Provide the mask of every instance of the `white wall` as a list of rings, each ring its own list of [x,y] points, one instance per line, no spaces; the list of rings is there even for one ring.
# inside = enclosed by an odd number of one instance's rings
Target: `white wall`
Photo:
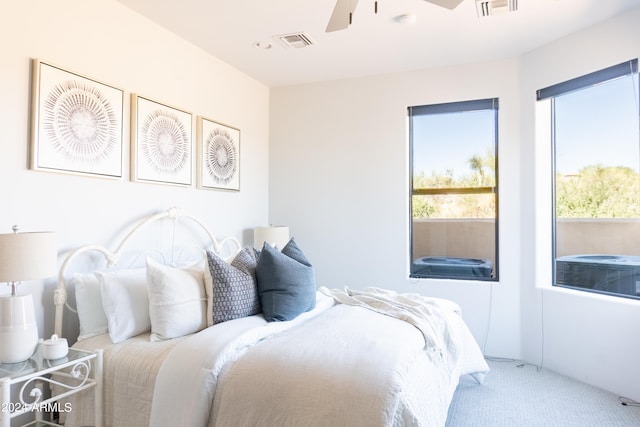
[[[267,224],[268,182],[268,88],[182,40],[114,1],[108,0],[29,0],[6,4],[0,17],[0,37],[3,41],[0,57],[0,177],[2,204],[0,211],[0,232],[10,232],[12,224],[19,224],[23,230],[51,229],[57,231],[61,258],[70,248],[89,243],[112,244],[114,233],[130,225],[133,219],[174,206],[187,210],[205,222],[217,236],[234,235],[248,243],[252,240],[251,227]],[[28,167],[31,58],[38,58],[77,73],[108,83],[125,90],[124,137],[124,179],[115,180],[32,171]],[[192,112],[195,138],[196,115],[201,115],[241,129],[241,192],[229,192],[133,182],[129,181],[129,152],[130,96],[131,92]],[[23,290],[34,292],[42,336],[53,331],[51,289],[55,283],[47,279],[45,292],[38,282],[24,283]],[[8,294],[8,288],[2,286],[0,292]]]
[[[539,153],[549,153],[548,142],[535,140],[535,89],[640,56],[640,10],[574,35],[517,59],[272,89],[270,143],[270,221],[288,225],[316,267],[319,285],[356,288],[375,286],[450,298],[459,303],[472,332],[487,355],[520,358],[635,399],[640,399],[637,380],[640,376],[640,342],[637,338],[640,325],[640,302],[600,297],[550,288],[550,222],[539,219],[548,218],[550,193],[547,177],[551,176],[549,159]],[[500,215],[500,280],[498,284],[408,279],[408,169],[407,106],[485,98],[499,97]]]
[[[640,301],[622,299],[551,287],[551,236],[550,199],[548,191],[551,177],[548,146],[544,143],[546,136],[540,134],[544,126],[535,123],[535,90],[635,58],[640,57],[640,8],[629,13],[570,36],[523,56],[520,60],[522,73],[522,90],[523,192],[536,195],[523,201],[523,223],[535,225],[523,229],[523,259],[532,259],[536,261],[523,264],[522,277],[523,301],[522,309],[523,325],[523,352],[527,359],[585,382],[593,384],[640,401],[638,382],[640,375],[640,341],[637,336],[640,325]],[[638,236],[628,236],[637,240]]]
[[[487,354],[520,357],[519,274],[520,222],[518,111],[518,62],[513,60],[495,62],[273,89],[271,99],[270,168],[270,221],[279,224],[287,224],[316,267],[318,283],[330,287],[358,287],[373,286],[452,298],[460,304],[471,329]],[[409,171],[408,167],[407,106],[499,97],[500,155],[509,161],[501,162],[500,247],[501,259],[499,284],[457,281],[408,280],[408,196]],[[492,333],[487,335],[489,321]]]

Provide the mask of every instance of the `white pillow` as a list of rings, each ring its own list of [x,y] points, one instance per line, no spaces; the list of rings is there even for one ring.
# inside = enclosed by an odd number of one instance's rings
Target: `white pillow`
[[[103,307],[100,286],[98,279],[95,273],[83,274],[75,273],[70,282],[75,287],[76,305],[79,321],[79,332],[78,341],[97,335],[108,332],[108,322]]]
[[[159,341],[173,338],[197,332],[207,327],[207,298],[205,294],[204,279],[204,261],[192,266],[179,269],[163,265],[148,257],[146,261],[147,271],[147,282],[149,293],[149,312],[151,323],[151,341]]]
[[[96,274],[100,283],[104,311],[108,321],[109,334],[112,342],[117,343],[150,330],[149,301],[146,279],[146,269],[120,270],[106,273],[98,272]]]

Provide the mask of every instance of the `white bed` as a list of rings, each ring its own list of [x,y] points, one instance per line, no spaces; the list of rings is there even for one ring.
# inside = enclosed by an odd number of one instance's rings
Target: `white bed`
[[[136,317],[150,316],[151,329],[140,332],[133,326],[145,321],[131,317],[117,323],[114,317],[125,314],[122,307],[132,304],[116,300],[118,308],[109,307],[109,299],[121,294],[104,289],[115,283],[116,288],[125,282],[104,279],[108,273],[99,273],[102,303],[93,306],[91,319],[86,317],[87,295],[77,294],[81,338],[73,347],[90,350],[104,350],[103,421],[105,426],[256,426],[444,426],[450,402],[460,377],[469,373],[481,382],[488,368],[474,339],[462,320],[459,307],[451,301],[415,295],[402,295],[380,289],[357,291],[339,290],[322,287],[313,290],[314,304],[287,321],[267,321],[268,311],[251,314],[216,323],[216,297],[224,296],[217,285],[215,272],[209,270],[205,259],[179,263],[190,267],[163,267],[147,260],[149,314],[137,309]],[[135,225],[113,252],[99,245],[86,246],[72,252],[62,266],[56,296],[56,333],[62,333],[62,312],[66,304],[67,283],[83,284],[70,269],[71,261],[91,252],[102,253],[112,264],[117,262],[127,243],[139,230],[159,221],[189,221],[202,229],[206,250],[219,253],[230,245],[235,253],[241,248],[235,239],[216,240],[202,223],[188,214],[173,209],[145,219]],[[152,283],[160,270],[163,278],[198,277],[197,268],[203,269],[201,297],[174,304],[166,299],[163,303],[179,313],[165,310],[159,317],[158,288]],[[72,400],[73,411],[64,415],[67,426],[94,424],[93,396],[89,392]],[[106,328],[93,316],[101,304],[108,317]],[[126,270],[123,277],[139,282],[138,267]],[[188,312],[177,307],[192,303]],[[200,306],[204,315],[193,316]],[[194,320],[189,327],[185,319],[189,317]]]

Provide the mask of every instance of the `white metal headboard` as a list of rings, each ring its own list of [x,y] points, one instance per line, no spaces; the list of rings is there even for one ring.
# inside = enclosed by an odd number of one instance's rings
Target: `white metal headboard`
[[[63,315],[65,306],[70,310],[75,312],[76,310],[68,305],[67,300],[67,292],[66,271],[71,261],[81,254],[93,251],[101,253],[104,257],[108,267],[112,267],[116,265],[123,250],[130,239],[146,226],[154,222],[169,218],[174,220],[174,231],[175,229],[175,223],[180,218],[188,219],[194,222],[202,228],[211,244],[213,250],[217,253],[221,253],[226,244],[231,243],[236,246],[235,251],[239,251],[242,247],[239,241],[233,237],[227,237],[218,241],[203,223],[195,217],[177,208],[172,208],[165,211],[146,217],[133,226],[113,251],[100,245],[86,245],[79,247],[68,254],[61,265],[58,276],[57,288],[54,293],[55,315],[55,320],[54,333],[62,337],[62,329]]]

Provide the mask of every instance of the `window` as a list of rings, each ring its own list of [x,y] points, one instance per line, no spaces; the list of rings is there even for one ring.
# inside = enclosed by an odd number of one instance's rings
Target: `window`
[[[497,248],[498,225],[497,221],[498,197],[497,151],[498,99],[485,99],[450,103],[409,107],[411,189],[410,206],[411,217],[410,245],[411,263],[409,276],[419,278],[436,278],[478,280],[498,280]]]
[[[554,285],[586,291],[640,299],[640,156],[640,124],[637,59],[555,85],[538,91],[538,100],[549,106],[544,108],[550,115],[553,162],[553,244]]]

